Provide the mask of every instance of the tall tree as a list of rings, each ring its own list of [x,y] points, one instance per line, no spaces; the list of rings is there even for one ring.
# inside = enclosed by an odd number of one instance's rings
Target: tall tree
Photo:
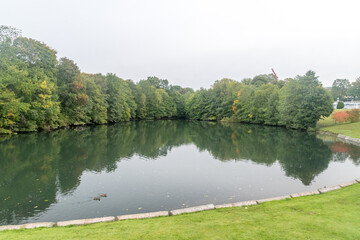
[[[349,95],[353,96],[355,98],[360,99],[360,77],[355,80],[355,81],[351,83],[351,86],[349,90]]]
[[[98,85],[97,85],[95,81],[98,77],[98,75],[87,74],[81,73],[81,77],[86,89],[86,93],[89,97],[88,104],[88,111],[87,113],[90,118],[92,123],[101,124],[103,124],[107,122],[107,105],[106,101],[105,96]]]
[[[113,74],[107,74],[106,78],[107,84],[107,95],[108,111],[107,109],[108,115],[108,121],[113,122],[125,121],[129,121],[131,118],[135,118],[135,115],[131,115],[135,113],[137,107],[133,97],[132,92],[127,82]]]
[[[63,115],[64,125],[80,125],[84,124],[89,123],[91,118],[87,113],[90,111],[89,108],[90,107],[88,103],[89,97],[86,93],[86,88],[81,77],[80,70],[76,64],[71,60],[67,58],[61,58],[58,67],[58,75],[57,73],[58,78],[59,98],[61,102],[61,110]]]
[[[335,100],[339,98],[340,100],[344,100],[345,96],[347,96],[349,90],[351,85],[350,84],[349,80],[345,79],[335,79],[332,85],[331,91],[333,99]]]
[[[12,129],[16,131],[33,131],[39,128],[54,128],[58,126],[59,110],[59,105],[55,91],[55,84],[56,80],[55,76],[57,60],[56,57],[56,51],[52,49],[43,43],[29,38],[20,37],[17,30],[11,28],[2,26],[0,29],[1,40],[0,45],[0,61],[1,63],[0,80],[3,90],[9,98],[11,95],[18,102],[17,106],[26,104],[28,107],[22,109],[28,109],[21,114],[21,118],[13,122]]]
[[[318,77],[316,77],[314,72],[309,71],[303,76],[298,76],[283,87],[280,92],[279,108],[280,116],[280,123],[285,125],[287,127],[297,129],[306,129],[310,127],[315,127],[318,120],[322,117],[329,117],[333,110],[332,101],[331,97],[326,90],[319,85]]]

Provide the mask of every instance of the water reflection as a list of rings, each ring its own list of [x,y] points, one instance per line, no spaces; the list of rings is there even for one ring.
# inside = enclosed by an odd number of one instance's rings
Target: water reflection
[[[315,177],[326,169],[331,161],[342,162],[349,158],[358,166],[360,162],[360,148],[352,145],[333,141],[322,141],[312,134],[280,128],[253,125],[227,124],[208,122],[171,121],[142,121],[117,124],[106,126],[87,127],[70,130],[62,130],[46,133],[26,134],[0,139],[0,198],[2,203],[0,207],[0,225],[7,224],[14,224],[45,211],[51,204],[55,204],[57,194],[71,194],[79,186],[81,177],[84,171],[100,172],[104,171],[109,172],[115,171],[120,161],[131,159],[134,154],[153,161],[168,154],[172,148],[186,144],[193,144],[201,151],[208,151],[215,158],[221,161],[252,161],[253,163],[270,166],[278,162],[287,176],[300,180],[305,185],[311,184]]]

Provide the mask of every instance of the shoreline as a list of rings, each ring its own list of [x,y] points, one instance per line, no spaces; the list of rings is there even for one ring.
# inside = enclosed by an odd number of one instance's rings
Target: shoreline
[[[360,178],[334,186],[321,188],[304,192],[290,194],[288,195],[262,199],[238,202],[221,204],[220,205],[210,204],[166,211],[151,212],[134,214],[115,216],[110,216],[94,218],[70,220],[65,221],[51,222],[28,223],[17,225],[6,225],[0,226],[0,232],[7,230],[30,229],[44,227],[48,227],[76,226],[107,222],[111,222],[124,220],[137,219],[151,218],[163,216],[169,217],[186,213],[201,212],[201,211],[212,210],[222,208],[239,207],[243,207],[261,204],[265,202],[283,200],[306,196],[323,194],[332,191],[341,189],[354,184],[360,183]],[[335,137],[344,142],[360,146],[360,139],[347,136],[328,131],[317,130],[316,133],[319,134]]]
[[[359,146],[360,146],[360,139],[358,138],[354,138],[340,134],[329,131],[319,130],[317,130],[317,134],[330,136],[338,138],[341,141],[352,144]]]
[[[277,197],[255,200],[223,204],[219,205],[209,204],[173,210],[167,211],[163,211],[143,213],[126,215],[101,217],[97,218],[81,219],[53,222],[49,222],[29,223],[18,225],[8,225],[0,226],[0,231],[26,229],[59,227],[68,226],[77,226],[86,225],[105,222],[110,222],[126,220],[137,219],[153,218],[162,216],[165,217],[169,217],[186,213],[192,213],[223,208],[244,207],[262,204],[266,202],[282,200],[289,200],[295,198],[313,195],[317,195],[322,194],[347,187],[356,184],[360,183],[360,178],[350,181],[337,185],[329,187],[320,188],[316,190],[297,193]]]

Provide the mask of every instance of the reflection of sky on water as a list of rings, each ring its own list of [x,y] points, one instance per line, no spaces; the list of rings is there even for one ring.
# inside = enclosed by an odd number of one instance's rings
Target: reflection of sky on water
[[[338,184],[359,177],[359,168],[360,148],[331,140],[323,141],[307,133],[269,127],[236,124],[228,125],[209,123],[174,121],[141,122],[89,128],[83,131],[68,131],[23,135],[0,142],[0,152],[5,174],[0,176],[0,195],[8,198],[0,208],[1,224],[12,224],[24,222],[53,221],[93,217],[108,216],[172,209],[209,203],[215,204],[273,197]],[[107,197],[95,202],[93,198],[107,192]]]

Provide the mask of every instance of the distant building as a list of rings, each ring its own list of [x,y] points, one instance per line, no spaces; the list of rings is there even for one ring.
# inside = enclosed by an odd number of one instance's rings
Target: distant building
[[[360,109],[360,101],[345,101],[343,102],[344,104],[344,109]],[[334,110],[335,109],[337,108],[337,105],[339,101],[339,99],[333,103]]]

